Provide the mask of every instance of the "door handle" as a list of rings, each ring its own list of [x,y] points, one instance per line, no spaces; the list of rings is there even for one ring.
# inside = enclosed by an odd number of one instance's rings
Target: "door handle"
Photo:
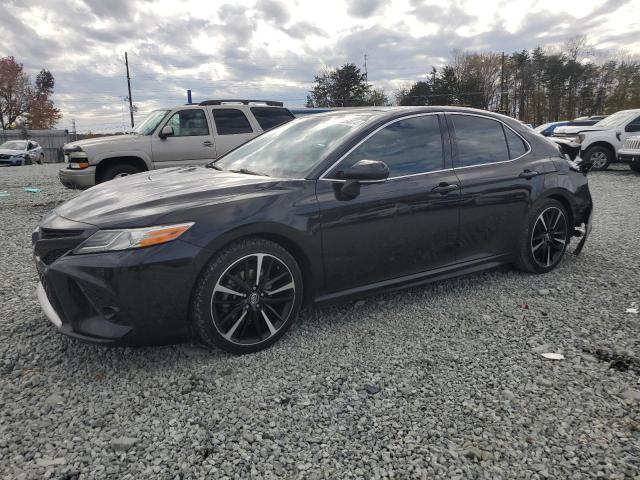
[[[202,144],[203,146],[208,147],[212,147],[213,145],[214,144],[210,141],[204,141]]]
[[[519,174],[520,179],[521,178],[530,179],[538,175],[538,172],[536,171],[525,170]]]
[[[456,184],[451,184],[444,182],[443,182],[438,185],[432,189],[432,192],[443,194],[443,195],[455,190],[456,190],[460,187]]]

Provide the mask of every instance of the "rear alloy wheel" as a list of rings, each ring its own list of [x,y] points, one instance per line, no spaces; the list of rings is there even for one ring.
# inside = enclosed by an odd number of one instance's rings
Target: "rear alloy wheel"
[[[534,273],[545,273],[551,271],[562,260],[570,239],[568,217],[564,206],[556,200],[551,199],[544,202],[529,214],[526,229],[521,238],[519,248],[517,265],[522,269]]]
[[[585,153],[585,159],[592,164],[591,170],[598,171],[606,170],[612,160],[610,151],[608,148],[600,146],[589,147]]]
[[[250,353],[266,348],[279,339],[290,326],[297,315],[302,297],[302,282],[300,270],[292,256],[284,249],[275,243],[261,239],[249,239],[221,252],[206,269],[203,280],[196,288],[193,309],[195,325],[202,340],[210,346],[215,346],[234,353]]]

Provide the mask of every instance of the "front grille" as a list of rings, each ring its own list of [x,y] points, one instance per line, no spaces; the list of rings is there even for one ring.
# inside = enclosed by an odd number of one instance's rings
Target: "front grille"
[[[36,267],[40,282],[42,285],[48,299],[53,308],[56,312],[60,316],[62,312],[60,305],[57,300],[43,272],[40,264],[36,261]]]
[[[80,236],[83,232],[83,230],[66,230],[45,228],[41,228],[41,239],[53,239],[73,237]]]
[[[42,258],[42,262],[47,265],[50,265],[69,251],[69,249],[55,249],[57,250],[52,250],[45,254]]]
[[[623,146],[624,149],[640,149],[640,137],[632,137],[626,139]]]
[[[9,155],[5,154],[0,154],[0,159],[7,159],[12,158]]]

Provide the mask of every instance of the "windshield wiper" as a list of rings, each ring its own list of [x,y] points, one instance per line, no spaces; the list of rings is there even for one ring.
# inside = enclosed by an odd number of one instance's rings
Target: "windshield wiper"
[[[237,173],[247,174],[251,175],[264,176],[270,176],[263,173],[258,172],[250,170],[245,168],[240,168],[242,169],[233,170],[229,170],[230,172]]]
[[[206,163],[206,168],[212,168],[219,171],[223,171],[223,169],[219,166],[214,163],[208,163],[207,165]]]

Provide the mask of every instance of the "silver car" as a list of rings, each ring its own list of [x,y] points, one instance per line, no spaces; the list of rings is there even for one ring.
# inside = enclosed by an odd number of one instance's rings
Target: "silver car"
[[[10,140],[0,144],[0,166],[13,166],[30,165],[34,163],[42,164],[44,161],[44,152],[42,148],[37,142],[30,140]]]
[[[87,139],[66,144],[63,149],[67,166],[59,172],[60,181],[69,188],[85,189],[102,182],[144,171],[161,168],[208,163],[267,130],[293,119],[293,115],[281,102],[252,100],[210,100],[199,103],[152,111],[130,134]]]

